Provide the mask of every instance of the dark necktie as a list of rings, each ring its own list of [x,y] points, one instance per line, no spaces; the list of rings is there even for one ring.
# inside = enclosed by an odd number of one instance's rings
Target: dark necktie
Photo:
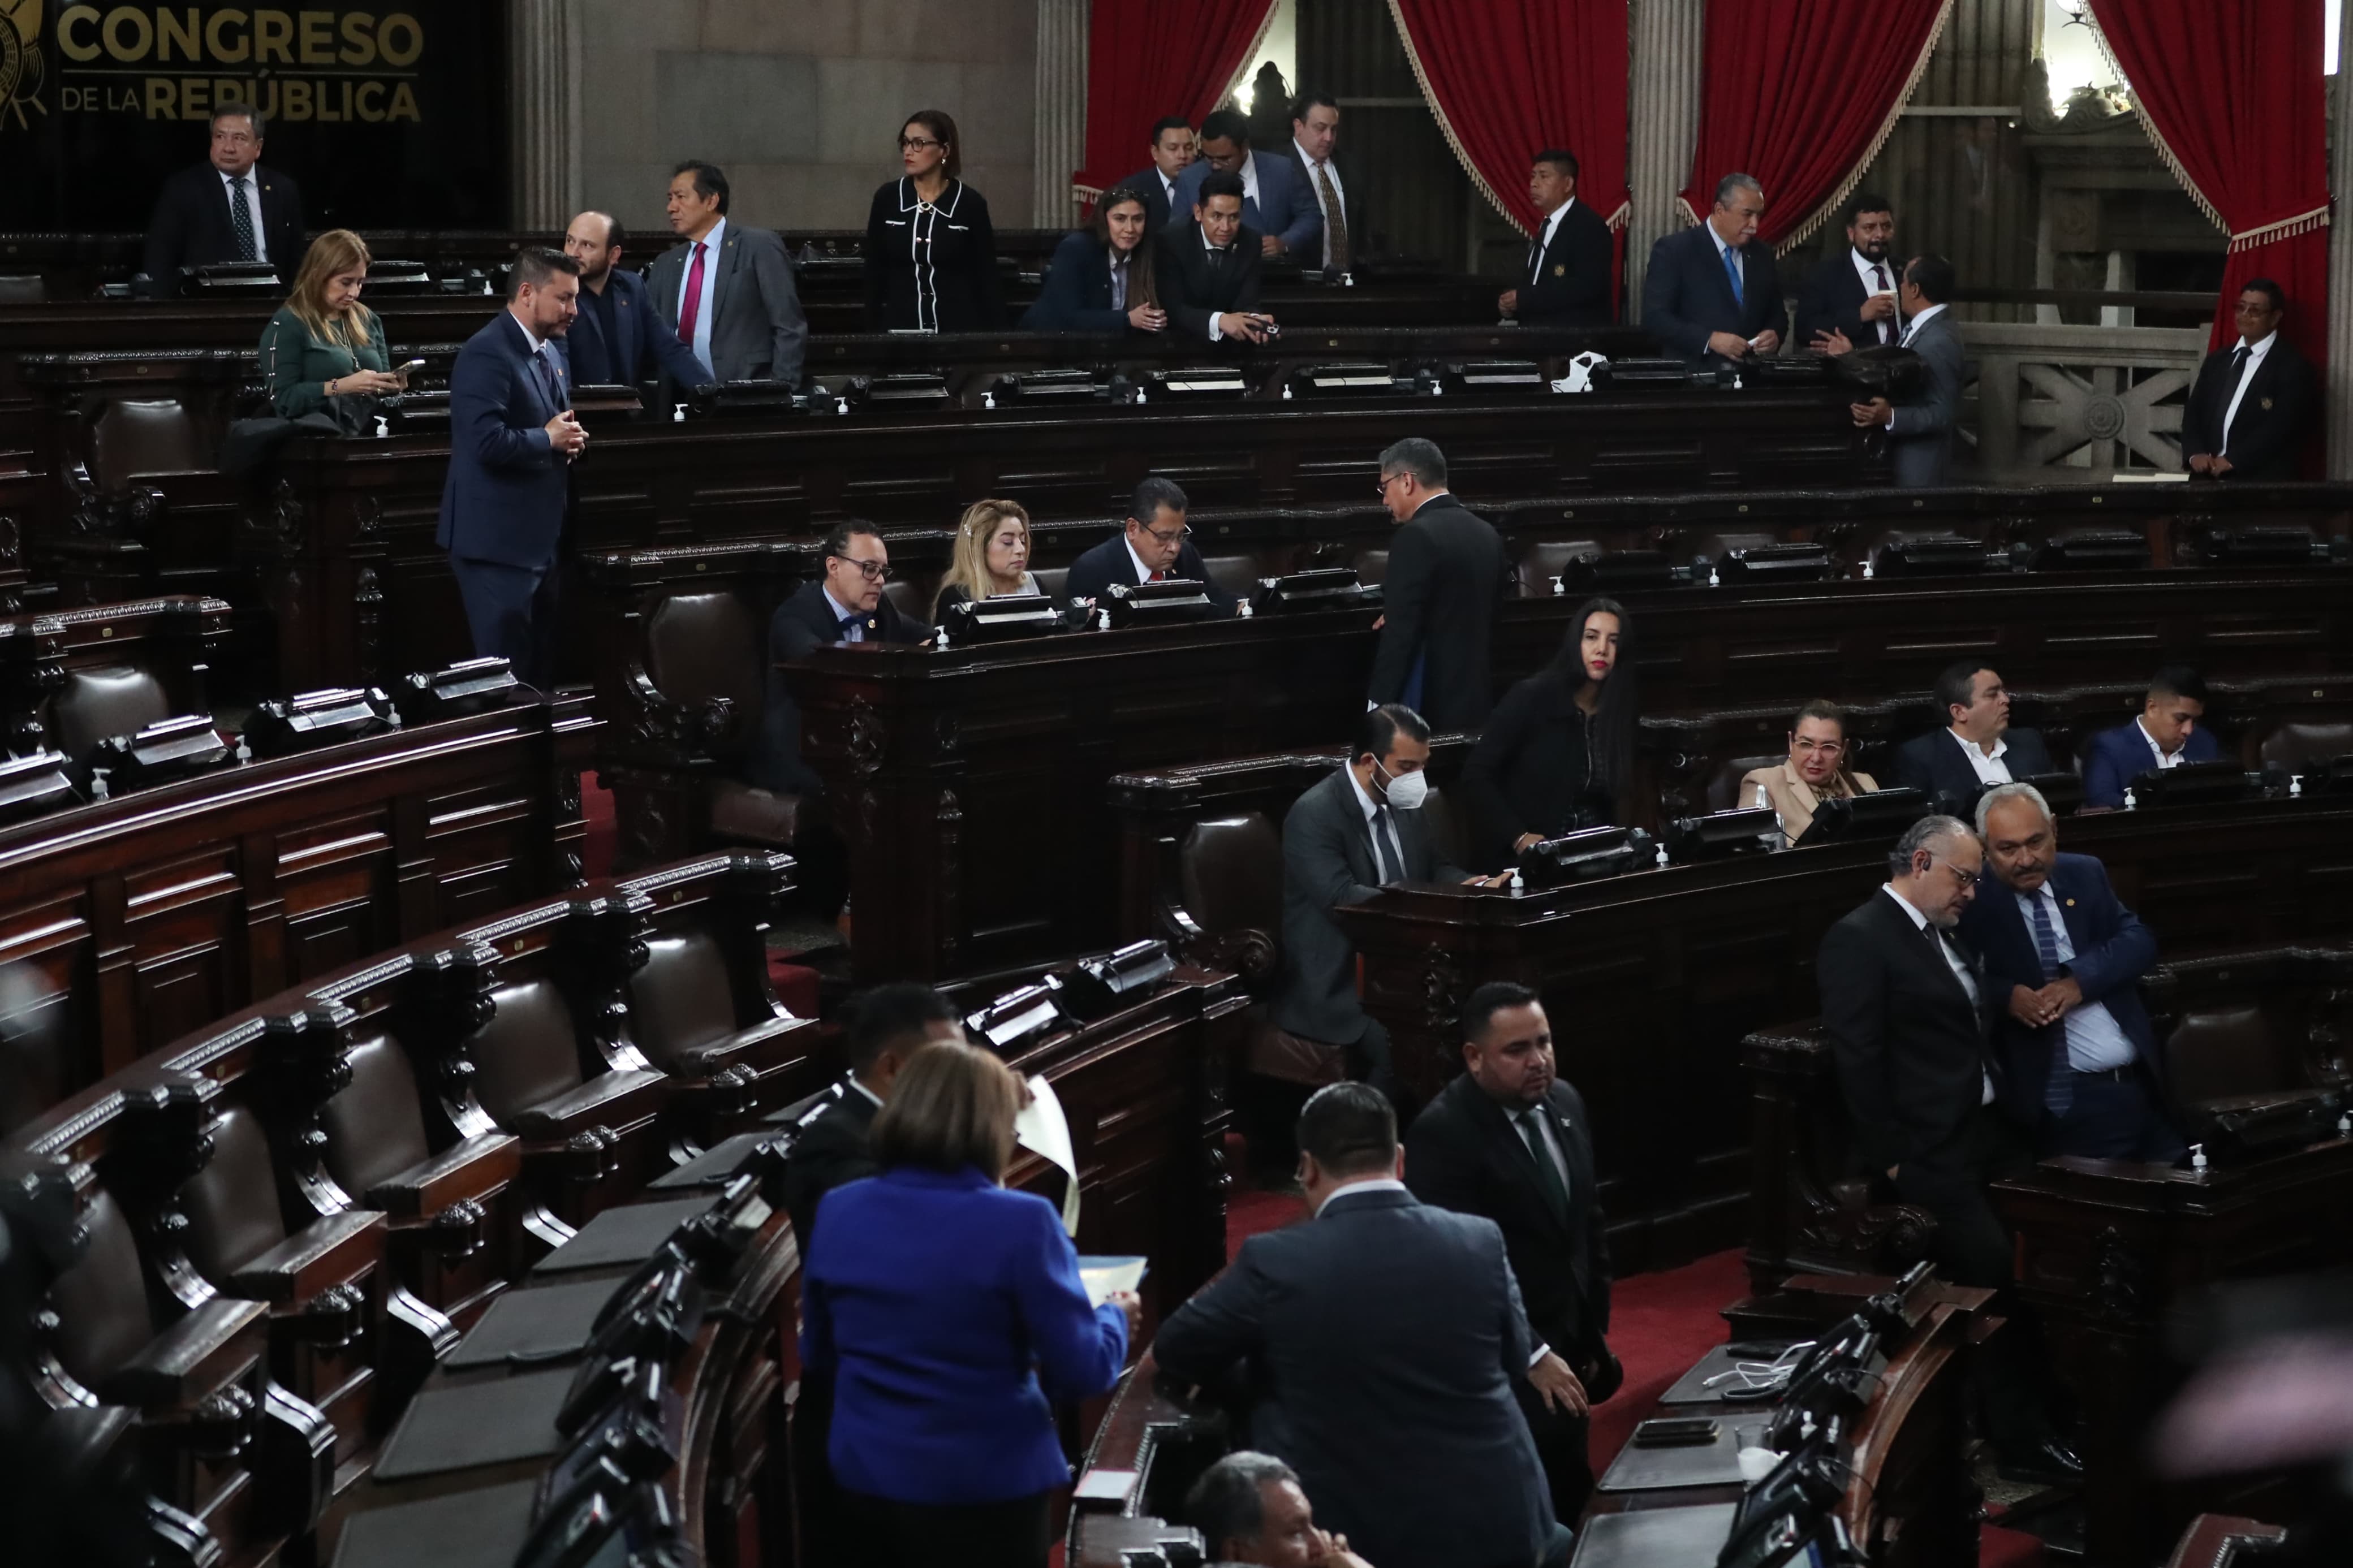
[[[1893,319],[1883,319],[1873,324],[1882,344],[1892,342]],[[1887,286],[1884,268],[1883,264],[1873,263],[1873,269],[1874,293],[1884,293]]]
[[[2033,937],[2045,982],[2057,978],[2062,962],[2044,899],[2038,893],[2028,900],[2032,914]],[[2072,1075],[2063,1034],[2061,1046],[2053,1051],[2050,1076],[2044,1087],[2044,1104],[2055,1115],[2064,1115],[2073,1106]]]
[[[1315,165],[1321,204],[1326,216],[1324,263],[1327,270],[1346,271],[1349,264],[1349,243],[1344,205],[1331,179],[1328,162]]]
[[[1545,247],[1545,240],[1547,225],[1540,225],[1531,243],[1528,253],[1525,271],[1528,283],[1532,286],[1537,283]]]
[[[1516,1120],[1522,1131],[1522,1134],[1537,1168],[1539,1187],[1549,1205],[1563,1218],[1568,1213],[1568,1194],[1543,1130],[1543,1112],[1541,1107],[1529,1107],[1517,1113]]]
[[[239,259],[250,261],[259,259],[259,244],[247,196],[249,181],[245,175],[231,179],[231,200],[232,222],[238,246]]]
[[[1372,816],[1372,833],[1383,886],[1396,885],[1405,881],[1405,875],[1391,840],[1389,813],[1386,806],[1376,806]]]
[[[566,405],[549,356],[543,347],[532,354],[535,374],[541,389],[552,407],[561,412]]]
[[[849,640],[849,634],[861,626],[863,617],[854,614],[841,616],[839,620],[839,628],[841,634],[841,640]]]
[[[1208,259],[1210,269],[1214,275],[1221,275],[1226,258],[1226,251],[1223,247],[1211,247],[1208,250]]]

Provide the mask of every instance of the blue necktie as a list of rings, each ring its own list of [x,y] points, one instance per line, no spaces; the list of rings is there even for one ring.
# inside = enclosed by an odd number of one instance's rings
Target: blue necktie
[[[1729,283],[1736,304],[1745,305],[1745,297],[1737,252],[1730,247],[1725,247],[1723,253]]]
[[[849,634],[861,626],[862,617],[856,615],[849,615],[839,617],[839,627],[843,637],[843,640],[847,640]]]
[[[2046,901],[2039,892],[2030,899],[2035,943],[2045,982],[2057,978],[2062,964],[2054,931],[2048,915]],[[2073,1085],[2063,1030],[2059,1046],[2053,1052],[2050,1077],[2045,1085],[2044,1103],[2053,1116],[2063,1116],[2073,1106]]]

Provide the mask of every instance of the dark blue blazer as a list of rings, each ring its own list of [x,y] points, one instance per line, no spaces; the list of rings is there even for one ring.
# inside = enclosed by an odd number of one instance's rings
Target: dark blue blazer
[[[1934,801],[1942,796],[1971,803],[1983,787],[1957,738],[1947,726],[1913,738],[1897,749],[1893,782],[1901,786],[1919,788]],[[2001,736],[2007,747],[2003,760],[2014,780],[2023,780],[2058,771],[2038,730],[2012,727]]]
[[[2088,855],[2057,854],[2049,882],[2059,901],[2075,956],[2063,970],[2079,984],[2086,1002],[2103,1002],[2153,1072],[2163,1073],[2154,1033],[2137,983],[2157,963],[2157,938],[2116,896],[2101,861]],[[2040,988],[2045,982],[2032,934],[2013,891],[1989,878],[1963,914],[1959,933],[1982,957],[1989,1013],[1995,1018],[1994,1048],[2006,1071],[1996,1081],[2005,1110],[2030,1127],[2047,1114],[2042,1101],[2054,1052],[2065,1050],[2064,1021],[2038,1028],[2020,1025],[2007,1011],[2012,987]]]
[[[1738,300],[1705,222],[1658,239],[1652,248],[1643,283],[1641,327],[1659,339],[1670,353],[1695,361],[1706,358],[1708,335],[1715,331],[1731,331],[1747,340],[1770,328],[1787,337],[1787,314],[1772,247],[1755,241],[1743,247],[1743,289]]]
[[[1153,1344],[1160,1369],[1189,1382],[1208,1382],[1240,1363],[1256,1398],[1250,1414],[1250,1445],[1290,1463],[1314,1502],[1318,1525],[1347,1536],[1351,1549],[1379,1568],[1528,1568],[1542,1557],[1555,1520],[1547,1484],[1514,1392],[1535,1349],[1502,1232],[1493,1220],[1421,1204],[1405,1191],[1336,1194],[1316,1219],[1249,1238],[1229,1268],[1166,1321]]]
[[[2158,766],[2148,741],[2137,720],[2096,734],[2084,762],[2082,775],[2086,806],[2120,807],[2128,784]],[[2220,740],[2209,730],[2195,728],[2184,742],[2184,765],[2215,761],[2221,754]]]
[[[1124,530],[1112,538],[1084,552],[1073,562],[1065,578],[1064,598],[1099,600],[1113,584],[1134,584],[1134,564],[1126,545]],[[1224,614],[1234,614],[1238,601],[1209,578],[1205,560],[1189,538],[1181,544],[1177,557],[1169,571],[1171,578],[1198,580],[1203,583],[1207,595]]]
[[[800,721],[797,703],[779,667],[786,661],[805,658],[817,647],[843,641],[841,628],[821,579],[803,583],[771,616],[762,733],[751,763],[752,783],[771,790],[814,795],[823,789],[820,776],[802,760]],[[930,637],[933,628],[901,615],[887,595],[867,616],[861,634],[863,640],[911,644]]]
[[[577,385],[631,384],[652,378],[656,368],[677,387],[691,388],[708,381],[710,374],[656,313],[645,281],[639,275],[616,268],[608,276],[606,287],[612,310],[615,341],[607,342],[600,316],[584,301],[566,340]]]
[[[1127,331],[1132,325],[1124,312],[1113,309],[1109,249],[1090,232],[1082,230],[1065,235],[1053,254],[1038,297],[1020,320],[1021,330],[1116,333]]]
[[[1308,185],[1300,166],[1288,154],[1269,149],[1263,158],[1252,153],[1259,192],[1257,201],[1245,196],[1242,207],[1242,225],[1261,235],[1273,235],[1282,239],[1287,251],[1305,265],[1320,263],[1320,239],[1324,222],[1320,202]],[[1171,209],[1172,225],[1190,219],[1203,182],[1213,171],[1205,158],[1191,164],[1177,177]]]
[[[1167,194],[1155,165],[1118,182],[1113,188],[1124,187],[1134,191],[1144,199],[1147,218],[1147,235],[1155,234],[1168,224],[1172,214]],[[1182,215],[1189,217],[1189,207]]]
[[[533,368],[525,332],[509,310],[501,310],[463,345],[449,374],[451,447],[436,542],[456,557],[523,567],[542,567],[554,561],[569,496],[569,464],[554,448],[543,426],[569,405],[573,381],[562,338],[549,340],[548,353],[564,397],[552,401]]]
[[[920,1505],[973,1505],[1030,1497],[1068,1484],[1052,1405],[1097,1396],[1116,1384],[1128,1351],[1124,1315],[1114,1306],[1092,1307],[1056,1206],[1038,1195],[1002,1189],[971,1167],[954,1174],[900,1166],[826,1194],[802,1276],[803,1366],[837,1379],[828,1454],[836,1479],[849,1491]]]

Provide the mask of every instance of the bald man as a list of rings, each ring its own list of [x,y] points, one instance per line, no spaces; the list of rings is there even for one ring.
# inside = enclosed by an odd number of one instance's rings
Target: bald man
[[[566,229],[563,248],[581,267],[579,312],[569,339],[575,385],[632,384],[660,376],[678,388],[691,388],[711,379],[691,350],[659,321],[641,277],[618,268],[627,232],[611,215],[588,210],[575,216]]]

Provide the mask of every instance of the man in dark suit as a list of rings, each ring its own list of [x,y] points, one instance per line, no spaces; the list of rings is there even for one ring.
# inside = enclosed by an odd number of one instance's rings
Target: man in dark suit
[[[2182,445],[2186,464],[2193,478],[2264,481],[2295,479],[2315,400],[2311,365],[2279,331],[2287,304],[2283,288],[2269,279],[2249,281],[2239,296],[2234,313],[2241,336],[2235,345],[2207,356],[2184,411]]]
[[[1160,234],[1156,283],[1171,323],[1178,335],[1214,342],[1234,337],[1262,344],[1275,329],[1273,318],[1258,310],[1262,265],[1256,233],[1242,221],[1239,177],[1219,173],[1201,182],[1189,221],[1172,223]]]
[[[1293,1468],[1270,1455],[1245,1449],[1229,1452],[1201,1476],[1186,1495],[1183,1520],[1202,1533],[1210,1563],[1219,1565],[1243,1564],[1264,1568],[1371,1568],[1369,1563],[1348,1549],[1345,1536],[1335,1536],[1315,1526],[1312,1505]]]
[[[553,680],[560,544],[570,500],[569,466],[586,447],[586,434],[570,410],[572,379],[562,342],[576,314],[577,265],[561,252],[526,247],[512,268],[508,305],[464,344],[449,374],[451,447],[436,541],[450,556],[477,656],[506,658],[520,680],[543,688]]]
[[[1234,175],[1243,198],[1241,219],[1255,233],[1254,247],[1266,256],[1292,254],[1309,266],[1318,246],[1322,220],[1320,204],[1288,156],[1257,157],[1251,147],[1247,119],[1229,108],[1208,114],[1200,128],[1198,160],[1177,179],[1171,212],[1198,205],[1206,179],[1219,173]]]
[[[1920,356],[1926,385],[1920,396],[1894,405],[1883,396],[1850,405],[1857,428],[1886,430],[1891,465],[1896,483],[1905,488],[1928,488],[1944,482],[1954,441],[1963,378],[1963,345],[1947,307],[1957,283],[1951,263],[1938,255],[1913,257],[1905,268],[1899,300],[1905,324],[1900,344]]]
[[[1420,1111],[1407,1135],[1406,1181],[1421,1202],[1493,1220],[1501,1228],[1534,1333],[1563,1365],[1557,1382],[1574,1394],[1554,1401],[1525,1381],[1516,1390],[1548,1479],[1556,1518],[1577,1519],[1594,1486],[1588,1457],[1588,1404],[1607,1400],[1623,1382],[1623,1369],[1607,1347],[1611,1276],[1586,1111],[1577,1090],[1556,1076],[1553,1035],[1536,993],[1514,982],[1490,982],[1472,992],[1460,1024],[1465,1070]]]
[[[1731,174],[1719,182],[1713,208],[1704,222],[1655,241],[1644,279],[1641,324],[1671,352],[1698,364],[1712,356],[1729,361],[1777,353],[1787,317],[1772,247],[1755,239],[1766,203],[1760,184],[1751,174]]]
[[[1881,194],[1866,191],[1855,195],[1846,207],[1845,245],[1830,251],[1810,273],[1798,299],[1793,341],[1817,353],[1838,353],[1852,348],[1893,345],[1901,336],[1902,325],[1897,308],[1897,259],[1893,250],[1896,227],[1891,203]]]
[[[1356,986],[1355,952],[1331,910],[1371,900],[1382,888],[1410,881],[1482,882],[1445,862],[1419,808],[1427,795],[1430,726],[1409,709],[1392,705],[1369,710],[1359,721],[1349,762],[1297,798],[1283,825],[1283,906],[1281,966],[1268,1001],[1273,1026],[1305,1040],[1345,1048],[1353,1075],[1388,1089],[1394,1082],[1391,1044],[1386,1028],[1365,1013]]]
[[[802,379],[807,328],[781,237],[770,231],[732,226],[727,217],[731,189],[723,172],[708,163],[690,160],[675,170],[666,199],[670,226],[682,242],[654,261],[648,281],[653,305],[662,322],[709,372],[703,381],[773,380],[797,386]]]
[[[2162,1109],[2161,1058],[2138,984],[2158,960],[2157,940],[2116,895],[2097,858],[2058,852],[2056,825],[2045,798],[2030,784],[2010,784],[1988,792],[1977,805],[1978,833],[1998,883],[1974,900],[1961,921],[1961,934],[1982,954],[1995,1007],[2003,1108],[2014,1121],[2034,1131],[2037,1154],[2174,1163],[2185,1147]]]
[[[290,285],[304,256],[304,219],[299,189],[287,174],[258,168],[265,134],[264,118],[249,105],[234,102],[217,105],[212,116],[209,162],[173,175],[163,186],[148,225],[142,263],[152,291],[166,295],[175,288],[181,268],[237,261],[265,261],[273,266],[281,280]]]
[[[842,1047],[850,1071],[829,1096],[797,1119],[784,1178],[785,1204],[804,1256],[811,1243],[822,1197],[833,1189],[874,1173],[879,1167],[869,1148],[868,1134],[877,1111],[888,1101],[899,1071],[916,1052],[931,1043],[961,1043],[965,1037],[953,1005],[934,989],[917,982],[896,982],[877,986],[850,1000]]]
[[[1857,1163],[1891,1184],[1898,1200],[1926,1209],[1937,1220],[1931,1253],[1943,1275],[1957,1284],[2000,1290],[2010,1283],[2011,1242],[1987,1194],[1990,1180],[2029,1169],[2032,1158],[1997,1105],[1998,1064],[1987,1047],[1990,998],[1981,963],[1951,935],[1985,870],[1982,847],[1965,824],[1949,816],[1928,815],[1909,828],[1889,857],[1890,881],[1826,932],[1816,957],[1822,1017],[1848,1118],[1852,1150]],[[2080,1479],[2082,1462],[2052,1432],[2039,1393],[2049,1374],[2031,1329],[2014,1305],[1980,1376],[1990,1436],[2006,1473]]]
[[[1361,169],[1346,174],[1335,151],[1341,113],[1335,100],[1323,93],[1306,93],[1294,100],[1292,110],[1293,142],[1287,150],[1294,173],[1316,204],[1321,224],[1321,237],[1298,257],[1303,266],[1320,268],[1328,275],[1346,274],[1365,252],[1369,236],[1366,224],[1366,181]]]
[[[1084,552],[1072,564],[1065,577],[1065,597],[1092,603],[1103,599],[1113,584],[1178,580],[1201,581],[1207,596],[1225,614],[1237,613],[1240,601],[1210,580],[1204,559],[1193,542],[1186,519],[1189,499],[1174,481],[1159,476],[1148,476],[1136,486],[1121,534]]]
[[[779,668],[784,662],[803,658],[820,646],[870,641],[910,644],[928,639],[934,628],[902,616],[882,593],[890,574],[889,553],[881,536],[869,523],[838,523],[824,542],[820,578],[803,584],[774,611],[770,626],[763,739],[753,781],[769,789],[803,794],[818,793],[822,781],[802,760],[797,708]]]
[[[1155,234],[1167,226],[1173,213],[1182,213],[1184,208],[1175,204],[1175,188],[1178,178],[1196,160],[1196,136],[1194,127],[1183,116],[1162,117],[1152,128],[1152,165],[1117,183],[1120,186],[1135,191],[1145,201],[1147,216],[1147,232]]]
[[[2146,694],[2143,712],[2137,720],[2096,735],[2083,767],[2084,805],[2091,809],[2120,809],[2130,784],[2147,773],[2217,760],[2221,745],[2211,731],[2200,727],[2205,712],[2206,685],[2197,669],[2176,664],[2158,670]]]
[[[1532,203],[1546,215],[1532,240],[1518,286],[1504,291],[1497,301],[1502,314],[1533,327],[1608,327],[1614,318],[1615,247],[1606,219],[1590,206],[1575,200],[1579,164],[1567,150],[1550,149],[1539,153],[1532,164],[1528,188]]]
[[[575,385],[634,384],[659,374],[680,388],[700,385],[707,373],[656,312],[643,278],[617,268],[627,237],[621,225],[609,215],[590,211],[577,215],[566,230],[564,249],[580,267],[580,312],[567,341]]]
[[[1316,1092],[1299,1116],[1300,1178],[1314,1220],[1249,1238],[1229,1268],[1163,1322],[1153,1349],[1164,1373],[1208,1384],[1240,1366],[1255,1396],[1247,1415],[1251,1446],[1292,1465],[1323,1522],[1377,1568],[1515,1568],[1566,1562],[1569,1532],[1556,1524],[1540,1465],[1513,1389],[1530,1376],[1534,1347],[1502,1236],[1493,1222],[1419,1204],[1400,1181],[1394,1115],[1385,1097],[1363,1084],[1335,1083]]]
[[[1921,789],[1934,800],[1957,809],[1967,806],[1986,787],[2057,772],[2039,731],[2010,728],[2010,696],[1998,673],[1981,660],[1963,660],[1947,667],[1939,676],[1932,696],[1937,707],[1948,719],[1948,728],[1912,738],[1898,750],[1894,773],[1897,785]]]
[[[1464,507],[1446,488],[1448,472],[1442,452],[1428,439],[1409,437],[1391,445],[1381,455],[1379,489],[1384,504],[1398,523],[1383,582],[1384,609],[1368,695],[1372,704],[1398,703],[1416,710],[1440,731],[1474,729],[1484,721],[1492,706],[1489,651],[1493,624],[1503,596],[1508,570],[1503,542],[1493,527]]]

